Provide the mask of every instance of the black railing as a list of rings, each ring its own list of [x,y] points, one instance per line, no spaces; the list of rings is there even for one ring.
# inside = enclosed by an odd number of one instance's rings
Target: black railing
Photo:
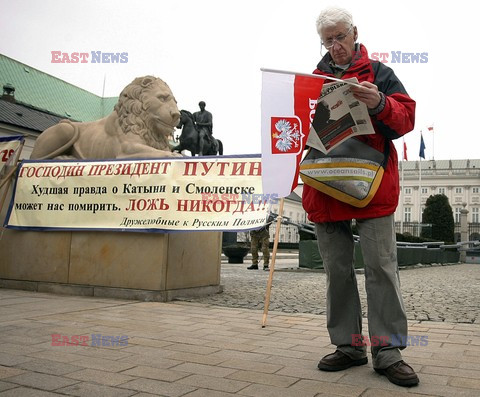
[[[415,236],[420,236],[422,229],[430,225],[420,224],[417,222],[403,222],[403,226],[398,220],[395,225],[396,232],[406,235]],[[480,223],[468,223],[468,240],[473,241],[480,240]],[[460,223],[456,221],[454,228],[455,242],[461,241],[461,230]]]

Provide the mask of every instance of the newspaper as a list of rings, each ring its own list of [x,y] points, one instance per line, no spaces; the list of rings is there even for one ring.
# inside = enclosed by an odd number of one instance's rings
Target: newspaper
[[[359,83],[355,77],[341,82],[336,82],[324,84],[321,95],[317,102],[317,106],[307,142],[308,146],[315,148],[326,154],[341,143],[353,136],[369,134],[375,134],[366,105],[362,102],[354,98],[348,82]]]

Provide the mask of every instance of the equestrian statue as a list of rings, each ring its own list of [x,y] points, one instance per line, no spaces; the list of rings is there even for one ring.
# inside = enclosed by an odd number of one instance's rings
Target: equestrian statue
[[[213,126],[211,113],[205,110],[205,101],[199,102],[200,111],[196,112],[193,114],[186,110],[180,110],[180,119],[177,128],[182,130],[179,140],[180,144],[172,149],[175,152],[181,152],[184,150],[189,150],[193,156],[197,155],[201,156],[212,155],[223,155],[223,143],[218,139],[214,138],[212,132]]]

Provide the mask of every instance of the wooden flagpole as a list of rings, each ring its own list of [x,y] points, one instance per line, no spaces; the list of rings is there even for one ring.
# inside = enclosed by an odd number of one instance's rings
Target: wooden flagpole
[[[265,298],[264,311],[262,321],[262,329],[266,326],[267,315],[268,313],[270,300],[271,290],[275,265],[276,255],[278,244],[282,219],[284,202],[283,196],[280,200],[279,208],[279,212],[277,217],[277,221],[273,248],[272,257],[267,285],[266,293]]]

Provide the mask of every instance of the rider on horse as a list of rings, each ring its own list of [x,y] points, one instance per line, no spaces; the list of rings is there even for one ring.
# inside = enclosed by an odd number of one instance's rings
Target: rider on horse
[[[199,133],[199,155],[203,155],[204,147],[204,137],[210,144],[213,140],[212,131],[213,127],[212,114],[204,109],[206,105],[204,101],[199,102],[200,111],[194,113],[193,115],[196,126]]]

